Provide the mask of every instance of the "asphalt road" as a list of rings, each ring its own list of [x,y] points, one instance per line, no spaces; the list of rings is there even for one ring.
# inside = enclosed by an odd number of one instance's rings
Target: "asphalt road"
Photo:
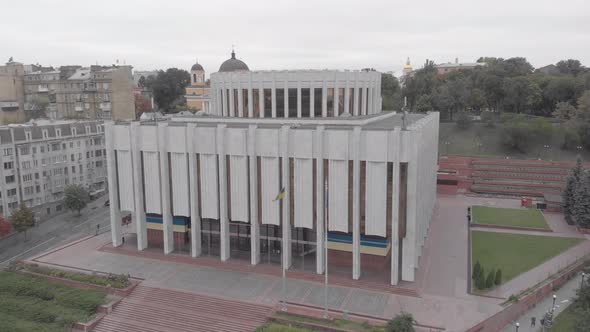
[[[17,234],[16,238],[4,239],[0,242],[0,265],[7,265],[10,261],[22,259],[29,257],[58,246],[97,232],[97,225],[100,225],[99,231],[102,233],[110,230],[109,208],[104,206],[104,202],[109,198],[106,195],[98,199],[89,203],[88,207],[82,211],[81,216],[77,216],[75,212],[66,212],[43,222],[27,231],[27,241],[24,240],[24,234]]]

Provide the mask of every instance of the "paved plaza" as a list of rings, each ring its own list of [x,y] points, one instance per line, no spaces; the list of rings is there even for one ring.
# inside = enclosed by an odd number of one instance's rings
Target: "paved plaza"
[[[402,311],[411,312],[420,324],[444,328],[448,331],[464,331],[500,310],[502,300],[470,295],[467,290],[468,258],[466,207],[475,204],[506,207],[518,207],[518,200],[512,200],[440,195],[431,227],[417,274],[417,282],[411,285],[417,290],[419,297],[398,295],[385,291],[374,291],[367,289],[331,285],[328,300],[330,308],[385,318],[390,318]],[[199,257],[192,263],[178,262],[173,259],[176,255],[169,256],[171,260],[142,257],[142,252],[132,255],[104,250],[110,244],[110,234],[102,234],[36,258],[40,262],[98,271],[129,274],[144,279],[143,284],[147,286],[185,291],[267,305],[276,305],[283,297],[281,278],[276,275],[262,274],[246,270],[242,271],[199,265]],[[558,256],[537,268],[525,273],[504,285],[506,292],[517,293],[520,287],[533,285],[532,280],[536,280],[552,269],[557,269],[577,255],[590,252],[589,241],[583,243]],[[287,301],[323,307],[323,286],[321,282],[288,278],[286,294]],[[566,227],[559,233],[566,233],[572,230]]]

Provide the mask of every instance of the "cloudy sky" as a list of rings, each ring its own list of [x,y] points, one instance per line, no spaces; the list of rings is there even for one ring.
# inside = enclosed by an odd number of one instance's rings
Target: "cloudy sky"
[[[113,64],[118,59],[141,70],[177,67],[188,69],[197,58],[207,72],[216,72],[222,61],[228,58],[233,44],[239,57],[253,69],[355,69],[370,67],[399,74],[407,56],[417,68],[428,58],[438,63],[453,61],[456,57],[465,62],[474,61],[480,56],[512,57],[521,55],[538,67],[566,58],[575,58],[590,67],[590,0],[498,0],[494,1],[468,0],[425,1],[371,0],[265,0],[185,0],[117,0],[84,1],[80,0],[3,0],[0,8],[3,13],[0,23],[0,60],[5,61],[12,55],[16,61],[56,66],[71,64]]]

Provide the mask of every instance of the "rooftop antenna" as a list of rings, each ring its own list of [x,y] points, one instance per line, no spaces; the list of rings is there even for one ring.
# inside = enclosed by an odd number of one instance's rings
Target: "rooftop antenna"
[[[402,108],[402,130],[407,130],[407,110],[407,96],[404,96],[404,104]]]

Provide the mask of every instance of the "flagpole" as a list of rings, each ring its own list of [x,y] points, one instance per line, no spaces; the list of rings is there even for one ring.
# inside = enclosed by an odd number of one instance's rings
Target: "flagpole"
[[[324,230],[324,267],[324,311],[323,318],[327,319],[329,318],[328,309],[328,184],[326,180],[324,180],[324,194],[325,198],[324,211],[324,226],[323,224]]]

